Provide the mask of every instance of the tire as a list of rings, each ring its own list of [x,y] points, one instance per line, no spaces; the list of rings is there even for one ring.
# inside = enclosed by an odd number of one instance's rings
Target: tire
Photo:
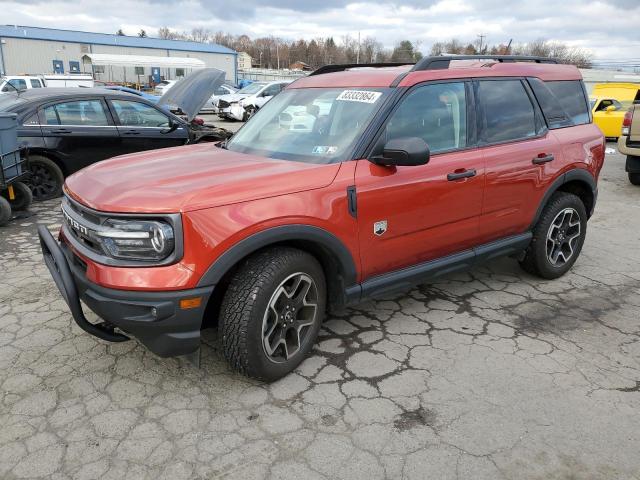
[[[255,107],[249,106],[244,112],[242,121],[245,122],[249,120],[254,115],[257,110]]]
[[[586,236],[587,222],[587,215],[585,207],[580,198],[573,194],[564,192],[556,192],[552,196],[543,211],[533,231],[533,238],[525,253],[525,257],[520,263],[521,267],[530,274],[546,279],[554,279],[563,275],[573,266],[581,251]],[[556,263],[552,260],[556,257]]]
[[[12,215],[12,211],[11,206],[8,200],[1,196],[0,197],[0,227],[5,226],[10,220]]]
[[[631,184],[638,186],[640,186],[640,173],[630,173],[632,172],[628,173],[628,177]]]
[[[25,210],[31,205],[33,198],[32,193],[30,189],[25,183],[20,182],[16,182],[12,184],[12,186],[14,191],[15,199],[10,201],[8,194],[8,190],[3,194],[9,201],[12,210],[15,211]]]
[[[314,257],[301,250],[285,247],[276,247],[256,253],[245,260],[232,277],[221,304],[220,319],[224,356],[234,370],[251,377],[270,382],[282,377],[296,368],[312,348],[324,318],[326,302],[326,284],[322,267]],[[296,330],[300,332],[300,341],[296,340]],[[263,337],[267,338],[269,342],[263,342]]]
[[[34,200],[41,201],[59,197],[62,193],[62,188],[64,181],[64,175],[59,166],[49,158],[39,155],[31,155],[29,158],[29,167],[31,172],[31,176],[28,182],[27,182],[32,192]]]

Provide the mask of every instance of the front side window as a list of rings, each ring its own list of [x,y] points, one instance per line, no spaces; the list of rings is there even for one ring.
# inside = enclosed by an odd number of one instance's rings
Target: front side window
[[[596,111],[606,111],[608,107],[613,106],[615,107],[615,110],[621,110],[623,109],[623,105],[618,101],[614,99],[603,99],[598,105],[595,110]]]
[[[412,91],[402,102],[389,119],[386,126],[384,137],[384,142],[395,138],[417,137],[423,139],[429,147],[431,153],[457,149],[466,147],[467,139],[467,124],[465,87],[463,82],[434,84],[422,86]]]
[[[484,143],[496,143],[526,139],[536,136],[536,121],[534,107],[525,89],[520,80],[484,80],[478,82],[478,100],[481,106],[482,139]]]
[[[121,125],[135,127],[154,127],[165,128],[169,126],[169,118],[151,106],[138,102],[119,100],[111,100],[111,102]]]
[[[229,150],[281,159],[301,161],[311,163],[331,163],[349,159],[356,143],[388,94],[389,89],[377,88],[369,88],[360,90],[340,88],[310,88],[306,89],[286,89],[265,104],[249,122],[231,138],[227,146]]]
[[[43,108],[46,124],[51,125],[97,126],[109,126],[107,116],[102,103],[100,100],[84,100],[80,101],[65,102]]]

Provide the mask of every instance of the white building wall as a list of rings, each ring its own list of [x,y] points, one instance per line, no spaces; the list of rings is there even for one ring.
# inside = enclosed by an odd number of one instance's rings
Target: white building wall
[[[2,37],[2,49],[5,74],[9,75],[53,73],[53,60],[63,60],[65,73],[70,72],[69,61],[78,61],[82,72],[92,73],[91,65],[83,63],[82,56],[87,53],[98,53],[128,55],[191,57],[204,61],[207,67],[214,67],[224,70],[228,81],[235,83],[235,55],[229,54],[133,47],[89,44],[69,43],[53,41]],[[133,67],[104,66],[104,73],[95,73],[95,78],[102,81],[125,82],[137,82],[138,78]],[[176,69],[170,69],[162,68],[161,75],[166,79],[176,79]],[[145,75],[140,77],[140,82],[147,83],[152,72],[150,68],[145,68]],[[185,74],[191,73],[188,69]]]

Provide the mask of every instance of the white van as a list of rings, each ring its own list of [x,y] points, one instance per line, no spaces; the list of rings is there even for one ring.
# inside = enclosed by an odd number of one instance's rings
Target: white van
[[[51,87],[94,87],[94,81],[91,75],[64,75],[48,74],[40,76],[6,76],[0,77],[0,93],[20,91],[36,88]]]

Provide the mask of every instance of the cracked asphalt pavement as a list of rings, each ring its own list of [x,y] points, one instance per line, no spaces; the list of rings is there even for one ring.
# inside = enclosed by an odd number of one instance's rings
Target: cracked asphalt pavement
[[[397,295],[366,302],[327,319],[313,354],[292,374],[270,386],[231,373],[223,359],[216,331],[205,331],[201,369],[179,359],[159,359],[134,341],[109,345],[78,329],[43,263],[36,239],[36,222],[55,229],[61,220],[58,200],[34,205],[32,217],[15,220],[0,233],[0,478],[97,479],[384,479],[640,479],[640,188],[628,184],[622,155],[609,154],[601,177],[599,201],[581,257],[569,275],[554,281],[543,281],[523,273],[514,260],[505,259]]]

